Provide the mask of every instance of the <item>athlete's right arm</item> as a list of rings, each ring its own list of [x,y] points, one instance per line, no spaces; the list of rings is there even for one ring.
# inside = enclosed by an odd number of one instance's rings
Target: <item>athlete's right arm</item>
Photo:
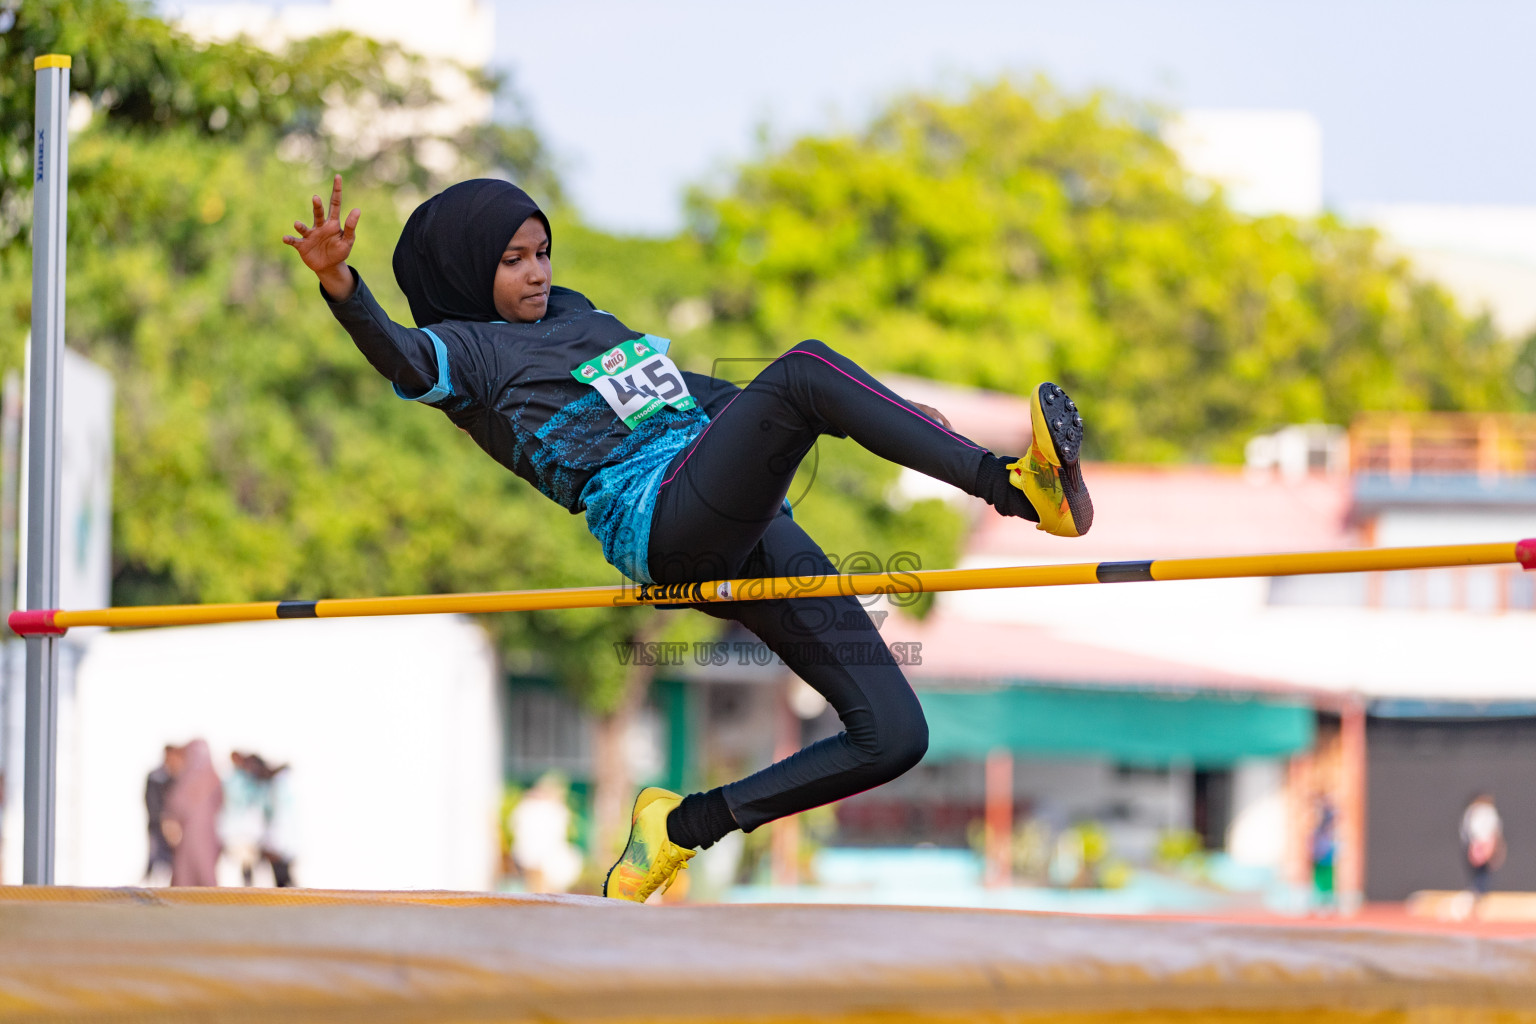
[[[437,327],[438,342],[427,331],[405,327],[392,321],[354,270],[347,268],[347,275],[351,285],[349,298],[339,302],[331,298],[330,289],[322,285],[322,292],[332,313],[349,334],[358,348],[379,373],[391,381],[401,398],[420,399],[437,390],[446,374],[446,352],[437,352],[442,337],[449,337],[442,327]],[[440,394],[425,400],[433,401],[446,396]]]
[[[444,367],[431,337],[425,331],[409,329],[393,322],[378,304],[360,277],[346,262],[355,241],[360,210],[354,208],[343,223],[339,216],[342,203],[342,176],[335,175],[328,211],[322,208],[320,196],[312,196],[313,225],[294,222],[298,236],[284,236],[284,242],[294,248],[307,267],[315,273],[329,307],[370,363],[396,386],[397,393],[406,398],[424,397],[435,391]]]
[[[313,225],[307,225],[300,221],[293,222],[299,236],[285,235],[283,241],[294,248],[307,267],[316,274],[328,297],[337,302],[343,302],[352,295],[353,276],[346,264],[356,238],[355,230],[360,216],[360,209],[352,209],[343,225],[339,218],[342,201],[342,178],[338,173],[334,178],[328,213],[324,211],[319,195],[312,196]]]

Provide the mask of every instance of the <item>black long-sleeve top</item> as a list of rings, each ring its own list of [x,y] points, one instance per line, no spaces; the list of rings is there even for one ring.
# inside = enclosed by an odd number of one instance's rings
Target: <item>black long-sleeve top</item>
[[[407,328],[392,321],[354,270],[355,290],[347,300],[335,303],[321,290],[332,312],[367,359],[405,398],[438,407],[496,460],[572,513],[584,511],[583,491],[600,470],[629,461],[650,445],[674,451],[684,438],[667,436],[682,431],[692,437],[738,390],[733,384],[704,375],[681,373],[698,409],[663,408],[630,428],[593,385],[576,379],[572,371],[626,342],[646,339],[664,353],[669,342],[633,330],[571,289],[552,287],[546,316],[536,323],[491,323],[448,321],[425,328]]]

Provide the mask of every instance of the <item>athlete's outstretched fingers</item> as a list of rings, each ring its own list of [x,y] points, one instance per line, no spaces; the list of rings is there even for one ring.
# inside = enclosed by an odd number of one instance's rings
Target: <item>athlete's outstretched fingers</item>
[[[333,187],[327,216],[327,220],[338,219],[342,201],[342,180],[340,174],[336,174],[333,179]]]
[[[313,227],[318,228],[325,222],[324,211],[320,197],[317,195],[312,195],[312,209],[314,222]]]
[[[355,238],[355,229],[360,217],[361,209],[354,208],[349,214],[342,230],[342,239],[350,244]]]

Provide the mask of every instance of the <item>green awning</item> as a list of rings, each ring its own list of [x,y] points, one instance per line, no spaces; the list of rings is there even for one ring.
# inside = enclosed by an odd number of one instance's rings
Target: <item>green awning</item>
[[[930,758],[979,758],[992,749],[1007,749],[1024,756],[1098,756],[1133,765],[1160,766],[1175,762],[1220,768],[1242,758],[1286,756],[1312,747],[1315,728],[1314,709],[1302,702],[1248,695],[1083,688],[1018,687],[980,691],[920,690],[919,696],[930,725]]]

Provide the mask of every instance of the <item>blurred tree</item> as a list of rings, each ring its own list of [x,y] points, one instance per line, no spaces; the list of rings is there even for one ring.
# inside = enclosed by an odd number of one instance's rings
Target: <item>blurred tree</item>
[[[1512,369],[1512,382],[1520,397],[1522,408],[1527,411],[1536,411],[1536,331],[1526,336],[1521,345]]]
[[[804,138],[741,168],[728,191],[691,197],[692,228],[722,277],[714,302],[717,315],[750,331],[765,352],[806,334],[824,337],[867,365],[1020,393],[1045,378],[1072,389],[1092,418],[1089,453],[1097,458],[1238,460],[1247,437],[1292,421],[1347,421],[1356,410],[1496,408],[1510,404],[1509,351],[1488,322],[1461,316],[1448,296],[1384,254],[1375,236],[1332,218],[1243,217],[1230,210],[1218,189],[1187,174],[1160,138],[1154,113],[1106,96],[1064,97],[1042,79],[1024,88],[1007,81],[977,87],[958,103],[918,95],[900,99],[858,135]]]

